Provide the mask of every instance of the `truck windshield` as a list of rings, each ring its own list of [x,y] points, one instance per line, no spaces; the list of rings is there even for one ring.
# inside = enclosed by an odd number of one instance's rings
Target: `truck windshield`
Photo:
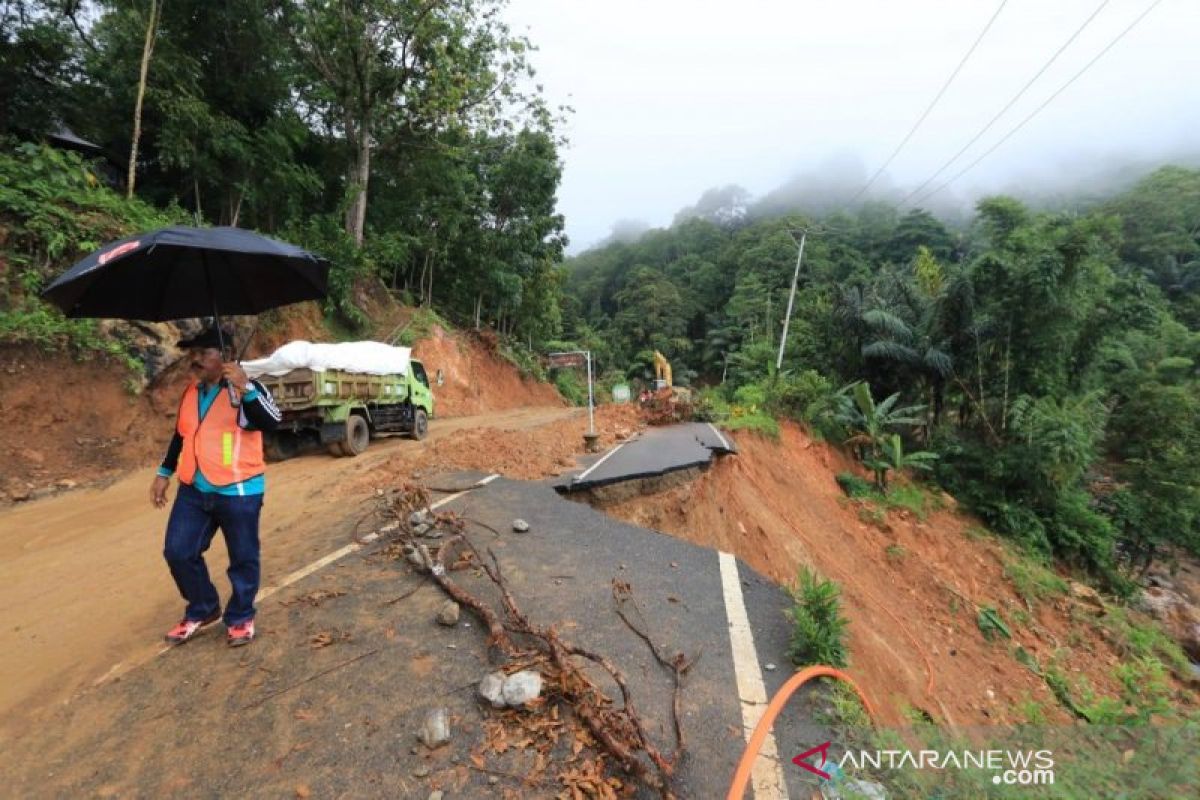
[[[417,381],[427,388],[429,388],[429,384],[427,375],[422,364],[418,362],[413,362],[411,363],[413,375]]]

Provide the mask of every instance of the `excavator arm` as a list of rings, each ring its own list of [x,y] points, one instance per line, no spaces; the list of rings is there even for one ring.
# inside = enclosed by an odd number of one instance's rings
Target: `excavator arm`
[[[654,356],[656,376],[656,385],[662,388],[673,387],[672,371],[671,366],[667,359],[658,351],[654,351]]]

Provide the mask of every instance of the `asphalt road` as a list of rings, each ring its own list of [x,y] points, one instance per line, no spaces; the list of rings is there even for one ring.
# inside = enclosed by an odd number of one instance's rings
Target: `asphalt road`
[[[709,423],[685,423],[676,425],[647,428],[636,438],[616,447],[593,460],[577,473],[556,483],[556,488],[565,492],[582,491],[629,480],[659,476],[676,471],[707,466],[716,455],[737,453],[733,441]]]
[[[487,772],[473,767],[471,757],[483,749],[487,722],[494,714],[475,699],[474,686],[494,665],[480,623],[465,612],[456,628],[441,627],[432,620],[445,599],[438,588],[400,561],[384,556],[380,542],[298,575],[260,604],[259,641],[240,651],[226,648],[218,631],[175,649],[77,699],[5,747],[0,764],[17,796],[184,796],[426,797],[436,788],[450,797],[498,797],[505,788],[523,797],[553,797],[561,786],[522,784],[531,756],[519,746],[487,760]],[[681,710],[687,751],[673,785],[679,798],[723,797],[744,745],[747,719],[788,676],[786,593],[729,556],[614,520],[585,505],[561,498],[550,484],[500,479],[462,495],[445,506],[471,520],[469,535],[480,550],[494,552],[516,600],[535,623],[554,624],[564,639],[608,656],[629,679],[635,704],[662,750],[671,751],[671,677],[613,611],[612,581],[629,583],[637,606],[632,617],[663,652],[698,659],[685,679]],[[781,776],[786,785],[756,797],[808,797],[814,787],[790,757],[830,737],[811,723],[812,696],[795,699],[774,730],[778,756],[762,769],[766,781]],[[454,738],[449,746],[429,752],[414,739],[426,713],[437,706],[448,709]],[[465,588],[483,597],[496,595],[484,576],[468,570],[453,573]],[[438,485],[466,486],[480,475],[439,476]],[[528,521],[528,533],[512,533],[513,519]],[[341,525],[348,534],[356,520],[348,517]]]

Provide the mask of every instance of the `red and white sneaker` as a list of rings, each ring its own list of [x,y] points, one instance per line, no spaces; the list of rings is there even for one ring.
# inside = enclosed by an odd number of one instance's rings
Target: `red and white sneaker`
[[[250,643],[255,638],[254,620],[252,619],[229,627],[227,631],[227,644],[232,647],[242,646]]]
[[[218,621],[221,616],[220,610],[216,610],[203,620],[193,620],[185,618],[175,625],[165,636],[166,641],[175,645],[182,644],[195,636],[204,628]]]

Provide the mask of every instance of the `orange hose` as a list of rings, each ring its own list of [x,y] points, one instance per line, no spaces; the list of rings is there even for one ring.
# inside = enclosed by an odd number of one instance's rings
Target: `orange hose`
[[[875,711],[865,695],[853,680],[847,674],[829,666],[812,666],[799,671],[788,680],[773,697],[754,730],[736,770],[726,800],[741,800],[749,782],[754,762],[762,746],[776,719],[793,693],[808,680],[818,677],[831,677],[846,682],[854,691],[874,723]]]

